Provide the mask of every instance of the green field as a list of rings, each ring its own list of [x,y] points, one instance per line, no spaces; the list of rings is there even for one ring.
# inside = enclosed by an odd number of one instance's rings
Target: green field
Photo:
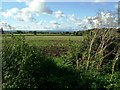
[[[83,38],[82,36],[25,36],[25,37],[27,41],[30,45],[41,46],[52,46],[50,45],[54,46],[52,45],[57,46],[64,46],[68,44],[69,40],[74,42],[78,42],[84,39]]]
[[[18,34],[14,34],[14,36],[19,36],[17,37],[21,36],[25,37],[26,42],[30,43],[29,44],[29,45],[38,46],[65,46],[70,42],[77,43],[81,43],[79,42],[83,40],[83,36],[56,36],[58,35],[54,36],[56,35],[50,35],[52,34],[48,35],[44,34],[46,35],[42,34],[44,35],[41,34],[41,35],[34,36],[36,35],[28,34],[20,34],[22,35]],[[10,38],[12,36],[9,34],[5,34],[7,35],[3,35],[3,40],[6,36],[6,38]]]
[[[27,43],[29,43],[29,45],[37,47],[42,47],[42,48],[46,54],[52,56],[57,57],[62,55],[68,51],[69,50],[68,47],[70,43],[75,44],[80,44],[80,43],[83,39],[83,37],[81,36],[25,36],[25,40],[26,38]]]
[[[38,48],[42,47],[42,48],[46,54],[50,55],[51,57],[51,55],[57,57],[55,56],[60,56],[67,52],[68,51],[68,47],[71,42],[71,44],[75,44],[79,45],[83,39],[83,36],[59,36],[55,35],[57,36],[53,36],[51,35],[47,36],[43,34],[43,36],[41,35],[37,36],[33,35],[22,34],[21,36],[24,36],[27,43],[31,46],[38,47]],[[3,38],[3,40],[5,36],[8,40],[8,37],[10,40],[10,35],[6,34],[8,35],[4,35]],[[21,35],[19,34],[14,34],[14,35],[19,37]]]

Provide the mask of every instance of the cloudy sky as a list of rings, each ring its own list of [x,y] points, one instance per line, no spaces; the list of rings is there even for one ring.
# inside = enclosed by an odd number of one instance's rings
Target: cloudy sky
[[[109,12],[113,12],[117,11],[117,2],[105,2],[102,0],[94,0],[94,2],[46,2],[43,0],[15,0],[14,2],[12,1],[10,2],[6,1],[2,1],[0,11],[1,12],[0,19],[0,27],[4,27],[4,29],[9,29],[10,25],[14,30],[79,30],[85,28],[91,28],[94,26],[96,26],[97,20],[97,12],[99,12],[99,10],[103,11],[103,10],[105,11],[101,13],[102,17],[103,20],[107,20],[104,22],[108,23],[107,19],[108,20],[109,18],[109,21],[115,19]],[[95,24],[91,26],[90,23]],[[106,10],[108,12],[106,13],[105,13]],[[115,22],[114,20],[113,22]]]

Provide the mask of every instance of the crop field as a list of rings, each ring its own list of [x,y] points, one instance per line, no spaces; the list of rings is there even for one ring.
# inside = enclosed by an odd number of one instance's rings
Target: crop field
[[[81,36],[25,36],[26,40],[29,44],[30,45],[38,47],[42,47],[43,48],[45,53],[49,55],[55,56],[59,56],[66,52],[67,50],[68,52],[68,46],[70,42],[73,43],[79,44],[80,42],[81,40],[82,42],[83,37]]]
[[[24,36],[26,41],[30,46],[41,47],[42,47],[42,48],[46,54],[54,56],[59,56],[68,51],[68,47],[70,43],[75,44],[81,44],[79,43],[83,40],[83,36],[59,36],[55,35],[57,36],[53,35],[55,36],[50,35],[48,36],[47,34],[47,36],[43,34],[43,36],[41,35],[36,36],[27,34],[25,35],[25,34],[21,36]],[[15,34],[15,36],[20,36],[20,34]],[[10,36],[10,35],[6,35],[8,39]],[[3,38],[4,40],[4,37]]]
[[[52,35],[47,36],[43,34],[44,35],[33,36],[35,35],[29,35],[25,34],[25,35],[20,35],[24,37],[25,37],[25,39],[30,45],[41,46],[52,46],[50,45],[54,46],[52,45],[56,46],[60,46],[63,45],[61,46],[65,45],[64,46],[68,44],[69,42],[70,41],[76,43],[78,43],[83,40],[83,36],[56,36],[58,35],[54,36],[56,35],[52,36]],[[9,35],[8,35],[3,35],[3,38],[1,39],[8,38],[8,41],[11,36]],[[21,36],[19,35],[21,34],[16,34],[13,36]]]
[[[65,46],[69,41],[70,40],[74,42],[78,42],[82,40],[84,38],[81,36],[25,36],[25,37],[29,44],[37,46],[52,46],[50,45],[54,46],[52,45],[57,46],[62,46],[60,45],[64,46],[63,45]]]

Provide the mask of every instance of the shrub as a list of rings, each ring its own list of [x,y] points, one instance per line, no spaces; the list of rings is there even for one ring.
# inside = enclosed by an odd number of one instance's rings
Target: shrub
[[[65,57],[64,59],[64,63],[69,64],[72,66],[74,66],[73,68],[82,73],[84,74],[82,75],[87,75],[85,81],[83,82],[89,82],[93,83],[91,86],[91,87],[96,88],[110,88],[115,87],[113,88],[117,88],[120,86],[115,82],[120,83],[119,81],[120,79],[118,78],[119,76],[118,74],[114,74],[118,71],[119,73],[119,69],[120,63],[119,64],[120,58],[120,51],[119,40],[120,36],[117,33],[115,29],[105,29],[103,30],[97,29],[93,31],[92,31],[86,36],[82,42],[80,42],[79,46],[77,46],[74,44],[71,45],[71,42],[69,46],[71,47],[69,51]],[[117,82],[115,78],[114,79],[114,75],[118,80]],[[90,79],[91,81],[86,81]],[[92,81],[93,79],[95,81]],[[76,63],[77,62],[79,63]]]
[[[3,53],[2,58],[3,56],[3,86],[6,88],[33,88],[38,87],[38,83],[39,85],[41,80],[41,83],[45,83],[42,81],[49,76],[54,72],[56,72],[54,68],[56,68],[56,65],[51,58],[45,56],[41,51],[36,48],[32,46],[30,46],[26,43],[24,38],[20,37],[14,37],[14,36],[10,39],[12,40],[7,41],[5,40],[3,44]],[[8,44],[9,42],[9,46]]]

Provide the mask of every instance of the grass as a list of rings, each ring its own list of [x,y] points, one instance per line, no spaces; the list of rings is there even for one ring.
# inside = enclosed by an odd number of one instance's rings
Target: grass
[[[72,42],[74,45],[75,43],[79,45],[83,39],[85,37],[81,36],[45,36],[46,34],[44,35],[43,33],[43,36],[37,36],[31,35],[31,37],[28,33],[28,35],[22,34],[22,36],[24,36],[26,41],[30,46],[34,46],[40,48],[38,47],[42,47],[42,48],[46,54],[51,55],[49,56],[53,56],[57,57],[55,56],[60,56],[68,51],[68,47],[70,42]],[[6,36],[7,39],[10,39],[10,35],[8,34],[6,35],[3,35],[3,40],[5,36]],[[19,37],[21,35],[19,34],[14,34],[14,35]]]
[[[67,46],[69,42],[69,40],[75,43],[80,43],[78,42],[83,40],[83,36],[52,36],[51,34],[48,36],[46,36],[46,34],[37,35],[37,36],[30,34],[26,35],[28,34],[22,34],[22,36],[25,36],[26,41],[30,44],[28,45],[39,46],[56,46],[60,47],[63,46]],[[9,34],[5,34],[7,35],[3,35],[3,40],[5,36],[8,38],[10,38],[11,35]],[[13,34],[16,36],[20,36],[20,34]]]
[[[69,40],[74,41],[74,42],[82,40],[84,38],[81,36],[25,36],[26,39],[30,45],[41,46],[52,46],[50,45],[54,46],[52,45],[59,46],[64,46],[62,45],[66,46],[67,45]]]

